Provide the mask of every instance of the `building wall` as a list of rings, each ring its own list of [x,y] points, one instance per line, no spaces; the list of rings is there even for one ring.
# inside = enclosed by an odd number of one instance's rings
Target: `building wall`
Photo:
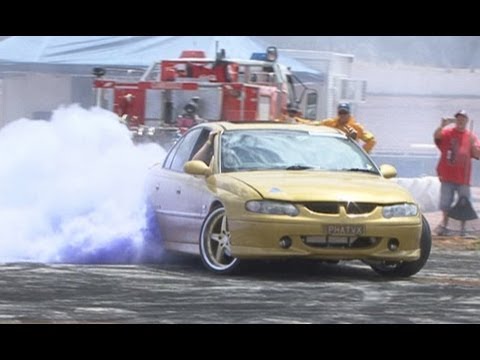
[[[416,66],[411,66],[400,64],[379,64],[356,61],[353,67],[353,77],[358,76],[367,80],[369,94],[384,94],[446,96],[450,95],[463,96],[479,96],[480,82],[480,71],[469,69],[451,69]]]
[[[32,118],[44,118],[49,116],[50,112],[62,104],[65,105],[72,103],[71,84],[71,77],[67,75],[44,74],[38,73],[26,73],[22,74],[10,75],[3,79],[3,91],[0,121],[4,124],[22,117]]]

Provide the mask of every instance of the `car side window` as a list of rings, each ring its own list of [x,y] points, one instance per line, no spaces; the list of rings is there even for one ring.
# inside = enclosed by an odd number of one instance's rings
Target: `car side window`
[[[170,167],[171,170],[178,172],[183,172],[183,166],[192,156],[194,146],[197,144],[198,138],[202,130],[198,129],[199,130],[194,130],[187,133],[182,140],[182,141],[177,144],[176,149],[172,149],[172,151],[175,151],[173,157]]]
[[[211,129],[209,128],[204,128],[201,132],[201,133],[197,142],[194,147],[192,155],[192,157],[196,154],[205,143],[208,139]],[[188,159],[191,160],[191,159],[192,158]]]
[[[182,142],[183,144],[183,138],[179,140],[178,140],[172,147],[167,154],[162,167],[168,169],[170,169],[174,156],[181,145]]]

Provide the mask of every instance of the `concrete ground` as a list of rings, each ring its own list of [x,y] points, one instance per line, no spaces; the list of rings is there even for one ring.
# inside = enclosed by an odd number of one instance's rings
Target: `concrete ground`
[[[206,271],[197,257],[179,257],[154,265],[84,265],[24,263],[0,264],[0,323],[239,323],[436,323],[480,323],[480,311],[478,251],[457,251],[433,248],[426,266],[412,278],[392,280],[377,275],[366,265],[358,261],[342,262],[337,265],[306,262],[253,263],[242,274],[233,276],[217,276]]]
[[[449,236],[438,236],[435,232],[436,227],[441,223],[442,213],[439,211],[424,214],[431,227],[432,232],[433,246],[441,249],[464,250],[480,250],[480,219],[469,221],[466,224],[467,237],[460,237],[460,222],[452,219],[449,220],[448,228],[453,234]]]
[[[433,237],[434,245],[441,248],[447,248],[471,250],[480,249],[480,218],[466,222],[466,227],[467,237],[460,237],[461,222],[450,218],[448,224],[448,230],[453,234],[450,236],[437,236],[435,230],[442,220],[442,211],[436,211],[434,212],[428,212],[424,214],[431,227]],[[471,191],[472,193],[472,204],[477,214],[480,214],[480,187],[472,187]]]

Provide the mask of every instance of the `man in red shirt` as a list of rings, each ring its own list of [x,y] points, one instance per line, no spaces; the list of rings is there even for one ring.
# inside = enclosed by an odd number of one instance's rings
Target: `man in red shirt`
[[[443,213],[443,220],[437,229],[437,235],[447,235],[448,213],[454,200],[454,194],[457,193],[458,197],[470,198],[471,159],[474,158],[478,160],[480,157],[480,143],[476,135],[467,129],[468,115],[464,110],[460,110],[455,115],[455,126],[448,126],[450,123],[449,119],[443,118],[440,127],[435,130],[434,135],[434,141],[441,152],[441,156],[437,168],[437,173],[441,183],[440,208]],[[461,236],[465,235],[465,221],[461,221]]]

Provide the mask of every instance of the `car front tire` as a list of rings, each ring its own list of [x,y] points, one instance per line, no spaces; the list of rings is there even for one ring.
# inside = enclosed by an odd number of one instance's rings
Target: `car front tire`
[[[413,275],[420,271],[424,266],[430,254],[432,241],[430,226],[424,216],[422,214],[422,230],[420,242],[420,259],[410,262],[403,262],[392,264],[385,262],[368,262],[368,263],[374,271],[383,276],[390,277],[408,277]]]
[[[231,255],[230,235],[226,213],[224,207],[218,207],[209,213],[202,226],[200,234],[200,253],[203,264],[209,270],[218,274],[226,274],[230,273],[238,267],[239,260]]]

